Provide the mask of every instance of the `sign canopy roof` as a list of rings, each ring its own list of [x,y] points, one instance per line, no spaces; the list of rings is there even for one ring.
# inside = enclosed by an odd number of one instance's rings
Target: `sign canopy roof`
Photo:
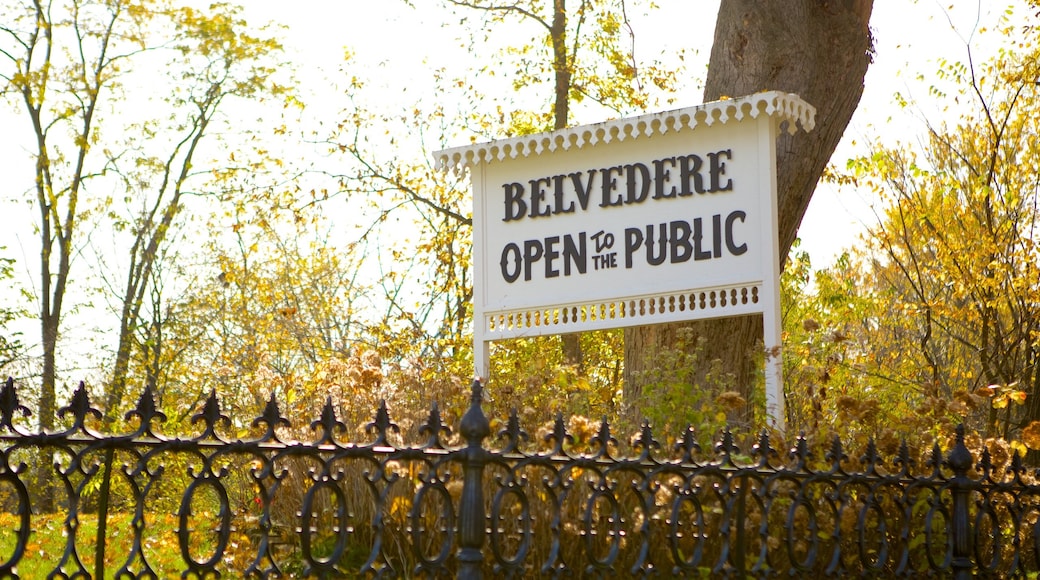
[[[767,91],[735,99],[726,99],[692,107],[603,122],[595,124],[441,150],[433,154],[440,169],[454,170],[479,164],[523,157],[532,157],[561,150],[577,149],[602,143],[630,140],[671,132],[689,131],[701,126],[711,126],[765,115],[772,116],[779,123],[786,121],[788,132],[794,134],[798,125],[810,132],[815,126],[815,108],[796,95],[777,91]]]

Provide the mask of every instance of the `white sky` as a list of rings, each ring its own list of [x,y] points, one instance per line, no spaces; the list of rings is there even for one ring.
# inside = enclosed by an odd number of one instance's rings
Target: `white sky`
[[[358,71],[371,80],[369,90],[381,89],[386,108],[409,107],[422,93],[429,68],[467,66],[472,58],[458,47],[456,27],[442,27],[437,19],[444,12],[430,9],[442,4],[433,0],[416,0],[424,9],[409,8],[397,0],[304,0],[290,4],[280,0],[244,0],[247,18],[256,25],[269,20],[288,26],[283,39],[293,57],[295,71],[314,116],[333,124],[344,105],[343,93],[334,86],[342,81],[343,47],[350,47]],[[864,96],[844,140],[831,162],[843,167],[845,159],[863,152],[862,144],[876,136],[910,141],[923,130],[919,111],[904,111],[895,106],[892,97],[897,90],[919,100],[920,110],[932,120],[940,119],[937,104],[928,101],[927,82],[933,82],[937,58],[960,60],[966,56],[965,44],[970,37],[980,63],[988,50],[972,32],[976,25],[993,26],[1005,3],[986,0],[949,0],[944,4],[931,0],[875,0],[872,22],[876,45],[875,62],[868,71]],[[31,168],[25,158],[25,130],[13,120],[11,107],[0,105],[0,246],[7,246],[1,255],[22,261],[21,274],[35,267],[39,249],[32,227],[33,209],[21,195],[31,189]],[[815,267],[825,267],[844,249],[855,243],[865,224],[873,224],[870,200],[857,191],[841,191],[823,185],[814,197],[801,228],[802,248],[811,254]],[[648,21],[634,20],[638,54],[649,56],[676,46],[697,52],[699,60],[689,70],[702,72],[710,52],[718,0],[655,0],[660,7]],[[691,85],[692,89],[670,109],[700,104],[702,73]],[[34,322],[25,329],[24,341],[31,344],[37,341],[38,326]],[[9,289],[0,288],[0,300],[18,299]],[[72,326],[90,329],[99,321],[84,321]],[[603,119],[577,119],[581,124]]]

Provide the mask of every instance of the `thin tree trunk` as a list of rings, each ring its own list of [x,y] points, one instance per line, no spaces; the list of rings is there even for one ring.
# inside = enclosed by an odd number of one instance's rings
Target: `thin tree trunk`
[[[566,0],[554,0],[554,11],[551,32],[555,78],[554,121],[554,129],[562,129],[567,127],[569,120],[569,93],[571,86],[571,73],[567,55],[566,28]],[[580,333],[568,333],[561,336],[564,363],[576,368],[580,374],[583,370],[584,357],[579,338]]]

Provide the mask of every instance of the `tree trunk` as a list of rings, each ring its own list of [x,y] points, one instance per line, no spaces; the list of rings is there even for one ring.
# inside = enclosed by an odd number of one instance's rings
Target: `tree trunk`
[[[553,53],[553,62],[555,79],[553,112],[554,120],[554,129],[562,129],[567,127],[569,122],[569,94],[571,87],[571,72],[568,57],[566,31],[567,18],[566,7],[566,0],[554,0],[554,11],[550,34]],[[580,341],[580,333],[566,333],[561,336],[563,360],[565,364],[573,367],[581,374],[584,370],[584,357]]]
[[[783,265],[818,181],[863,95],[863,81],[873,51],[869,23],[873,0],[721,0],[704,95],[705,103],[725,97],[739,97],[765,90],[779,90],[797,94],[817,109],[815,128],[811,133],[790,135],[782,131],[777,143],[777,174],[780,258]],[[694,336],[707,338],[697,361],[720,360],[727,371],[733,374],[746,400],[751,401],[755,367],[755,347],[762,336],[762,316],[749,316],[633,328],[625,330],[625,404],[638,407],[643,385],[639,376],[652,362],[647,355],[657,348],[667,348],[673,341],[677,328],[689,327]]]
[[[566,31],[567,17],[565,0],[554,0],[554,10],[550,33],[553,53],[554,83],[554,129],[560,129],[565,128],[569,121],[569,94],[571,87],[571,71],[568,59]]]

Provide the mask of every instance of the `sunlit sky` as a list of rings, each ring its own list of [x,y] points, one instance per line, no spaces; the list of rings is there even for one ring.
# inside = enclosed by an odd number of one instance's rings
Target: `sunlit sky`
[[[409,7],[403,1],[309,0],[293,3],[271,0],[247,0],[245,16],[253,23],[272,21],[286,26],[283,36],[312,117],[333,122],[344,105],[342,91],[333,88],[342,82],[343,55],[346,48],[353,54],[351,66],[369,79],[369,90],[382,92],[380,99],[388,109],[410,107],[426,88],[421,84],[429,68],[470,66],[479,55],[468,55],[459,48],[457,27],[442,26],[443,4],[429,0],[416,0],[420,7]],[[978,34],[978,28],[993,26],[1006,5],[1002,2],[951,0],[941,3],[930,0],[876,0],[871,21],[876,49],[875,61],[867,73],[864,97],[831,163],[843,167],[846,159],[864,152],[864,144],[878,137],[890,142],[897,138],[908,141],[923,133],[922,118],[939,121],[943,104],[929,100],[928,90],[940,57],[963,61],[971,44],[977,63],[994,50],[985,43],[996,34]],[[673,48],[684,48],[694,55],[688,94],[678,95],[672,109],[700,104],[703,77],[712,42],[718,0],[654,0],[661,7],[646,20],[632,15],[638,54],[648,57]],[[19,260],[19,275],[29,284],[38,254],[38,242],[31,226],[34,211],[28,203],[13,200],[31,189],[31,163],[26,156],[27,130],[14,120],[12,106],[0,107],[0,246],[7,246],[2,255]],[[814,196],[800,231],[803,250],[809,251],[815,267],[825,267],[875,221],[870,197],[862,192],[822,185]],[[909,111],[896,106],[892,95],[898,91],[917,103]],[[35,322],[25,330],[24,340],[30,344],[38,341]],[[0,289],[0,299],[16,299],[9,289]],[[604,119],[579,119],[578,122],[596,122]],[[336,208],[327,211],[335,220]],[[446,143],[448,147],[467,143]],[[426,93],[425,98],[440,98]]]

